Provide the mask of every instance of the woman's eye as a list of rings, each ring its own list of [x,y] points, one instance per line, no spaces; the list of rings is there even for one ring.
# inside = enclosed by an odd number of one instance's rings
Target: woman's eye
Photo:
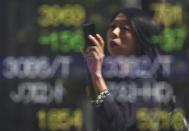
[[[127,25],[123,27],[123,30],[130,31],[130,26]]]

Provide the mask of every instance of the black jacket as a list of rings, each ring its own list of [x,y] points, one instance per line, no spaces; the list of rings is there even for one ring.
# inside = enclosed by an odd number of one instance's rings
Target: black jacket
[[[122,102],[117,102],[111,94],[107,96],[101,104],[95,106],[96,123],[97,131],[142,131],[141,123],[142,122],[137,119],[137,112],[141,105],[143,105],[143,102],[142,104],[137,102],[133,103],[129,102],[120,103]],[[159,125],[158,130],[161,131],[175,131],[178,129],[177,128],[171,125],[167,126],[168,127],[163,127]],[[145,125],[145,131],[151,131],[153,128],[147,126],[152,125],[150,124],[154,119],[152,112],[151,114],[152,116],[151,121],[148,117],[149,123],[145,123],[148,125],[143,124]],[[182,130],[179,127],[179,131],[187,131],[186,127],[183,127]],[[171,112],[168,112],[170,110],[166,110],[167,112],[163,112],[170,116]],[[181,124],[184,124],[182,120],[177,122],[181,122]],[[149,112],[146,112],[146,116],[148,113]],[[157,113],[156,111],[154,114],[154,116],[156,112]]]

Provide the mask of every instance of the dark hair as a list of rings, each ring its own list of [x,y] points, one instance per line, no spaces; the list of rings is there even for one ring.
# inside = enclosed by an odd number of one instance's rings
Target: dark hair
[[[155,23],[151,17],[145,12],[137,8],[125,8],[117,11],[113,16],[111,20],[113,20],[117,15],[121,13],[128,17],[130,24],[137,41],[140,45],[139,44],[140,50],[140,54],[143,54],[156,56],[157,54],[157,50],[152,42],[152,37],[159,34],[160,33],[160,29],[157,23]]]

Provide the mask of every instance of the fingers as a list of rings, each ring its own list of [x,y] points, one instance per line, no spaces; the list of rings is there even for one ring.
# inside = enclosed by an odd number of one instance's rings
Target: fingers
[[[98,40],[100,45],[102,48],[103,50],[104,48],[104,41],[102,37],[98,34],[96,36]]]
[[[104,53],[100,50],[99,49],[97,46],[93,46],[88,48],[87,47],[86,54],[88,56],[93,56],[97,59],[99,59],[103,57],[104,57]]]
[[[100,72],[101,75],[101,73],[102,65],[104,57],[104,42],[101,36],[100,35],[96,35],[95,37],[91,35],[89,35],[89,39],[90,39],[94,46],[89,46],[85,51],[84,56],[88,66],[90,73],[94,75],[95,74],[100,74],[98,73],[96,72]]]
[[[89,39],[93,42],[94,46],[97,46],[102,52],[104,49],[104,41],[102,37],[98,34],[97,33],[96,37],[95,37],[91,35],[89,35]]]

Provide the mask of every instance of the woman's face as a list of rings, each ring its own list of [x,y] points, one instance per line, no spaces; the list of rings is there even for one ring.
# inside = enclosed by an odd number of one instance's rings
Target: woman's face
[[[108,49],[111,55],[116,56],[125,56],[132,55],[136,53],[138,48],[137,45],[136,40],[133,34],[133,32],[128,19],[126,16],[120,13],[120,14],[117,15],[110,24],[107,35],[107,43]]]

